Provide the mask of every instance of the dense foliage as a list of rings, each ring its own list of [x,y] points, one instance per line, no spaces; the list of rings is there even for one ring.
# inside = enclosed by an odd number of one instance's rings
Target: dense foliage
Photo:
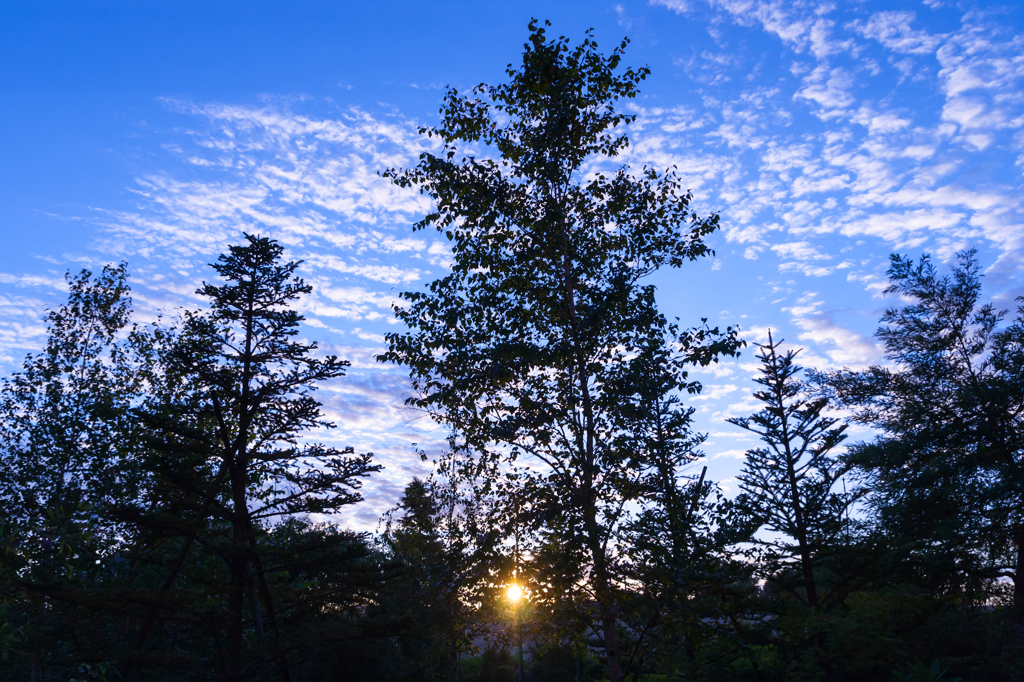
[[[743,345],[735,328],[684,327],[663,317],[645,276],[707,255],[718,217],[695,217],[673,170],[614,168],[632,118],[615,108],[635,95],[648,70],[621,67],[625,42],[605,57],[590,36],[575,47],[533,22],[520,66],[508,66],[509,83],[446,96],[440,125],[423,131],[441,143],[413,169],[385,171],[394,182],[427,192],[436,206],[414,229],[437,228],[453,243],[452,270],[395,309],[406,330],[389,335],[381,359],[409,368],[413,404],[449,429],[448,448],[427,478],[412,480],[375,537],[321,521],[360,499],[360,481],[380,470],[371,457],[317,442],[331,428],[315,390],[326,381],[343,381],[347,364],[300,337],[302,298],[312,291],[278,242],[250,234],[211,265],[217,279],[198,288],[208,305],[150,325],[134,325],[126,264],[68,276],[68,301],[45,316],[49,339],[0,385],[0,676],[6,680],[466,680],[716,680],[1024,680],[1024,440],[1024,305],[1014,317],[982,302],[980,266],[969,251],[946,277],[929,260],[892,256],[889,291],[905,302],[886,311],[877,335],[887,351],[887,365],[802,375],[795,350],[770,337],[758,350],[757,412],[729,421],[760,439],[746,454],[739,495],[730,500],[694,466],[706,438],[693,430],[686,398],[703,390],[687,371],[737,354]],[[877,438],[847,445],[847,418],[874,428]],[[514,582],[527,598],[513,603],[504,590]]]
[[[703,239],[717,228],[717,217],[695,217],[675,175],[646,168],[635,174],[626,166],[609,173],[585,170],[584,163],[613,158],[629,143],[622,130],[633,118],[614,109],[619,100],[633,98],[647,70],[618,69],[625,42],[606,59],[589,37],[573,49],[564,38],[551,41],[535,23],[519,68],[508,67],[509,84],[477,87],[469,96],[448,90],[440,126],[423,131],[444,143],[437,154],[425,153],[416,169],[388,172],[398,185],[418,187],[431,196],[437,209],[415,227],[437,229],[453,243],[451,274],[428,285],[427,291],[404,294],[408,305],[396,311],[410,331],[390,334],[384,360],[408,366],[416,395],[409,401],[455,431],[478,457],[495,460],[516,477],[516,485],[495,492],[517,525],[529,528],[516,550],[549,555],[544,548],[556,548],[557,573],[580,578],[536,587],[538,601],[577,602],[576,617],[587,618],[591,599],[597,608],[586,631],[600,631],[613,681],[618,682],[625,635],[618,615],[625,607],[619,586],[630,579],[630,566],[615,554],[629,543],[630,507],[656,505],[678,496],[680,469],[695,457],[700,438],[689,432],[690,413],[675,396],[680,391],[699,392],[699,385],[687,379],[686,364],[710,362],[738,348],[734,330],[680,330],[657,311],[653,287],[639,282],[662,266],[676,267],[711,253]],[[494,149],[495,159],[477,157],[469,150],[475,142]]]

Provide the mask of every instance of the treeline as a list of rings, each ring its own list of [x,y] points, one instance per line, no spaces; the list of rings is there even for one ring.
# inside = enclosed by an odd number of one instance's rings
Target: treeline
[[[731,500],[695,468],[706,436],[695,431],[686,398],[703,390],[689,373],[742,352],[738,328],[682,325],[659,312],[648,275],[708,256],[718,216],[696,216],[674,170],[611,168],[633,117],[615,108],[635,96],[648,71],[620,66],[625,41],[605,57],[589,35],[576,47],[533,22],[521,64],[508,67],[508,83],[446,93],[439,126],[421,131],[439,142],[413,169],[386,169],[385,178],[428,194],[435,208],[413,229],[436,229],[452,243],[451,271],[395,308],[405,330],[388,335],[380,360],[409,370],[411,406],[429,414],[449,432],[448,447],[429,479],[412,481],[375,538],[316,521],[360,501],[360,483],[379,470],[371,455],[316,443],[328,423],[314,389],[342,377],[348,365],[300,336],[301,298],[311,290],[274,240],[250,235],[214,262],[215,280],[198,288],[208,305],[150,325],[133,324],[126,265],[70,276],[68,302],[47,315],[47,345],[0,385],[0,671],[11,680],[515,680],[515,644],[526,641],[525,680],[1024,680],[1024,469],[1024,307],[1013,317],[981,302],[980,271],[972,251],[945,277],[927,259],[892,258],[888,293],[901,295],[878,331],[888,362],[864,371],[803,372],[796,352],[772,337],[756,348],[758,412],[731,422],[757,436]],[[874,428],[876,439],[847,443],[849,421]],[[528,598],[514,606],[504,596],[508,584],[521,585]]]

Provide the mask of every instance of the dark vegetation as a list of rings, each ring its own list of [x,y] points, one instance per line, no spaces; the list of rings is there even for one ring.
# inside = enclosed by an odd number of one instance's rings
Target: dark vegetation
[[[889,291],[906,303],[886,311],[878,332],[888,363],[864,371],[802,372],[797,351],[772,338],[757,349],[759,411],[732,422],[761,438],[747,456],[737,498],[727,501],[693,466],[705,437],[693,431],[686,397],[702,391],[687,371],[738,354],[743,345],[736,328],[684,327],[660,314],[646,275],[706,257],[718,216],[697,217],[672,170],[605,168],[626,145],[630,116],[619,111],[649,72],[619,66],[625,42],[605,57],[589,36],[575,48],[534,23],[521,63],[503,85],[446,94],[439,127],[422,130],[441,144],[413,169],[384,171],[396,184],[428,193],[437,208],[414,227],[441,231],[454,253],[450,274],[411,294],[396,312],[406,331],[391,334],[380,360],[407,367],[413,384],[409,403],[449,429],[449,447],[430,479],[412,481],[376,538],[314,521],[359,501],[360,482],[378,470],[371,456],[316,443],[329,427],[314,389],[343,377],[348,364],[301,340],[296,306],[310,290],[273,240],[249,235],[212,264],[216,280],[198,288],[208,306],[149,326],[134,325],[125,265],[69,276],[69,300],[47,315],[48,343],[0,386],[0,669],[4,680],[480,680],[516,680],[518,636],[526,640],[525,680],[1024,680],[1024,434],[1024,307],[1013,320],[981,299],[979,264],[969,251],[946,277],[929,261],[892,256]],[[876,430],[874,440],[848,444],[842,415]],[[510,582],[525,586],[529,599],[514,608],[503,594]]]

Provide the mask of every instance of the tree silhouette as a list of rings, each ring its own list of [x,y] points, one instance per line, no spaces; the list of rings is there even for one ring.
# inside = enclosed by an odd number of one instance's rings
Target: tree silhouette
[[[758,541],[769,549],[773,571],[777,572],[789,560],[795,560],[801,574],[808,606],[815,607],[820,603],[815,571],[823,553],[836,544],[846,524],[850,506],[861,496],[860,492],[839,492],[836,485],[851,467],[835,456],[832,451],[845,440],[846,425],[837,418],[824,416],[823,412],[828,406],[828,399],[808,397],[805,384],[796,377],[803,368],[795,364],[796,350],[782,351],[769,330],[768,344],[759,345],[760,375],[754,381],[764,388],[753,394],[765,406],[750,417],[730,418],[729,422],[758,435],[765,446],[747,450],[744,467],[739,479],[742,492],[735,505],[775,535]]]
[[[855,409],[855,420],[883,431],[875,441],[857,446],[851,460],[868,473],[881,520],[890,538],[918,542],[917,556],[925,563],[922,575],[936,589],[959,589],[1004,576],[1014,582],[1014,620],[1024,622],[1024,395],[1024,306],[1009,324],[1005,323],[1007,312],[981,302],[981,276],[975,251],[959,252],[957,265],[950,276],[940,276],[927,254],[918,261],[894,254],[891,259],[887,292],[910,300],[905,306],[886,309],[877,333],[893,366],[873,366],[862,372],[845,370],[817,375],[814,379],[840,404]]]
[[[204,500],[195,507],[230,525],[230,537],[213,546],[229,567],[228,620],[224,650],[224,677],[239,681],[245,674],[242,658],[245,602],[248,601],[264,679],[271,675],[264,619],[277,631],[273,602],[256,543],[262,524],[296,514],[331,512],[359,500],[360,479],[379,469],[368,454],[353,455],[351,448],[341,450],[301,440],[305,433],[335,426],[323,418],[320,404],[313,395],[318,383],[343,376],[349,363],[334,356],[316,357],[317,344],[296,339],[302,316],[294,310],[294,302],[312,289],[294,274],[300,262],[281,262],[283,247],[268,238],[246,235],[247,245],[231,247],[212,266],[224,283],[205,283],[197,292],[210,300],[210,311],[186,313],[183,327],[165,359],[167,379],[162,392],[148,407],[147,419],[166,453],[183,456],[182,462],[170,462],[165,469],[204,473],[191,484],[193,496]],[[279,663],[284,676],[288,665]]]
[[[435,228],[453,243],[452,273],[431,283],[425,292],[404,293],[407,304],[395,312],[411,331],[387,335],[388,350],[379,359],[408,366],[416,393],[409,401],[452,427],[472,451],[512,463],[531,458],[534,467],[518,467],[518,484],[509,488],[509,514],[547,532],[546,541],[582,561],[586,587],[598,605],[598,622],[613,682],[622,679],[613,546],[629,502],[644,494],[640,480],[667,455],[674,470],[693,456],[682,444],[691,442],[688,411],[667,397],[679,389],[700,390],[683,369],[687,362],[708,363],[738,348],[735,331],[706,328],[681,332],[658,312],[652,287],[639,281],[662,266],[676,267],[712,253],[703,240],[717,229],[717,217],[697,218],[675,174],[647,168],[635,174],[625,167],[606,174],[593,164],[610,161],[629,144],[622,130],[634,117],[616,111],[616,102],[633,98],[648,69],[619,69],[626,40],[606,58],[589,35],[575,48],[564,38],[549,40],[545,28],[534,21],[519,67],[509,66],[507,84],[476,87],[469,96],[448,89],[439,127],[422,130],[444,144],[438,154],[424,153],[417,168],[385,173],[398,185],[419,187],[437,206],[414,229]],[[528,491],[526,506],[514,503],[516,491]]]

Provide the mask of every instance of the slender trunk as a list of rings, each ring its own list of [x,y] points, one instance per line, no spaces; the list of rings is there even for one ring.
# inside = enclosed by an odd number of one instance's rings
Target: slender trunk
[[[225,630],[224,663],[224,675],[226,682],[242,682],[242,672],[243,612],[245,575],[242,562],[239,558],[232,558],[230,565],[231,579],[228,598],[228,620]]]
[[[802,539],[800,544],[801,558],[808,605],[813,608],[818,606],[818,599],[813,571],[813,567],[809,549],[806,543],[806,539]],[[805,538],[805,533],[800,534]]]
[[[796,462],[790,445],[794,437],[790,435],[783,389],[784,379],[779,375],[772,336],[769,331],[769,343],[772,347],[771,363],[773,368],[772,380],[776,403],[780,418],[781,442],[784,447],[785,458],[796,532],[796,539],[798,543],[802,571],[804,580],[808,606],[814,608],[818,606],[818,600],[813,572],[813,565],[807,538],[807,525],[803,515],[796,470]]]
[[[272,600],[261,557],[254,553],[254,561],[260,592],[271,628],[278,643],[279,650],[275,657],[276,665],[283,682],[290,682],[290,672],[285,650],[281,644],[281,634]],[[255,538],[251,539],[250,545],[255,545]]]
[[[601,611],[603,635],[611,682],[621,682],[622,678],[618,636],[616,618],[610,604],[607,581],[599,581],[601,590],[604,594],[603,598],[599,596],[599,606]]]
[[[617,621],[612,604],[610,579],[604,542],[597,522],[596,492],[593,487],[595,470],[593,413],[585,374],[581,374],[587,430],[586,457],[586,472],[584,476],[583,497],[584,526],[594,566],[595,591],[601,616],[603,637],[608,663],[611,682],[622,682]]]
[[[1013,580],[1014,585],[1012,621],[1019,625],[1024,625],[1024,532],[1018,532],[1014,542],[1017,553],[1016,564]]]
[[[245,330],[244,349],[242,353],[242,372],[239,382],[240,396],[230,408],[238,422],[232,439],[223,414],[218,415],[222,440],[228,452],[232,503],[234,508],[231,518],[233,548],[230,560],[232,576],[227,650],[229,682],[241,679],[241,658],[244,627],[244,593],[248,591],[253,615],[253,623],[265,682],[272,682],[261,617],[250,560],[250,544],[254,537],[247,505],[248,469],[249,465],[248,448],[254,406],[252,399],[252,379],[254,324],[254,294],[250,288],[246,305],[242,308]],[[214,403],[220,413],[220,407],[215,393]]]
[[[272,682],[272,678],[261,615],[255,587],[255,579],[252,570],[250,561],[245,561],[246,584],[250,600],[250,605],[253,615],[253,621],[256,638],[256,644],[259,652],[261,663],[261,671],[265,682]]]
[[[250,545],[253,539],[252,523],[248,513],[246,494],[247,472],[243,467],[233,467],[232,472],[231,483],[234,512],[232,516],[232,537],[236,555],[232,561],[240,565],[242,574],[238,598],[242,599],[242,588],[248,593],[253,619],[253,624],[264,680],[268,682],[272,680],[261,615],[256,594],[255,579],[251,568],[250,553]],[[232,627],[236,628],[240,638],[244,628],[244,615],[240,607],[237,612],[231,611]]]
[[[595,593],[601,617],[603,639],[609,667],[610,682],[622,682],[617,624],[612,602],[606,555],[596,520],[596,507],[590,493],[584,505],[584,524],[587,534],[587,539],[594,566]]]
[[[812,559],[809,544],[807,540],[807,530],[802,508],[796,476],[795,467],[791,453],[788,432],[785,419],[783,416],[783,431],[792,503],[796,528],[796,538],[798,543],[801,565],[805,586],[808,606],[813,608],[818,606],[818,599],[814,577]]]
[[[585,442],[579,444],[584,460],[583,482],[581,488],[585,531],[594,566],[595,591],[601,616],[603,637],[609,666],[610,682],[622,682],[617,624],[612,603],[609,574],[603,539],[598,528],[594,483],[597,464],[595,454],[596,442],[594,408],[588,380],[587,359],[580,345],[581,332],[575,304],[575,275],[573,271],[573,259],[562,205],[557,205],[555,220],[559,226],[561,246],[563,301],[570,325],[573,350],[582,401]]]
[[[693,626],[686,631],[685,640],[685,653],[688,664],[688,668],[687,672],[691,674],[696,665],[696,639]]]

